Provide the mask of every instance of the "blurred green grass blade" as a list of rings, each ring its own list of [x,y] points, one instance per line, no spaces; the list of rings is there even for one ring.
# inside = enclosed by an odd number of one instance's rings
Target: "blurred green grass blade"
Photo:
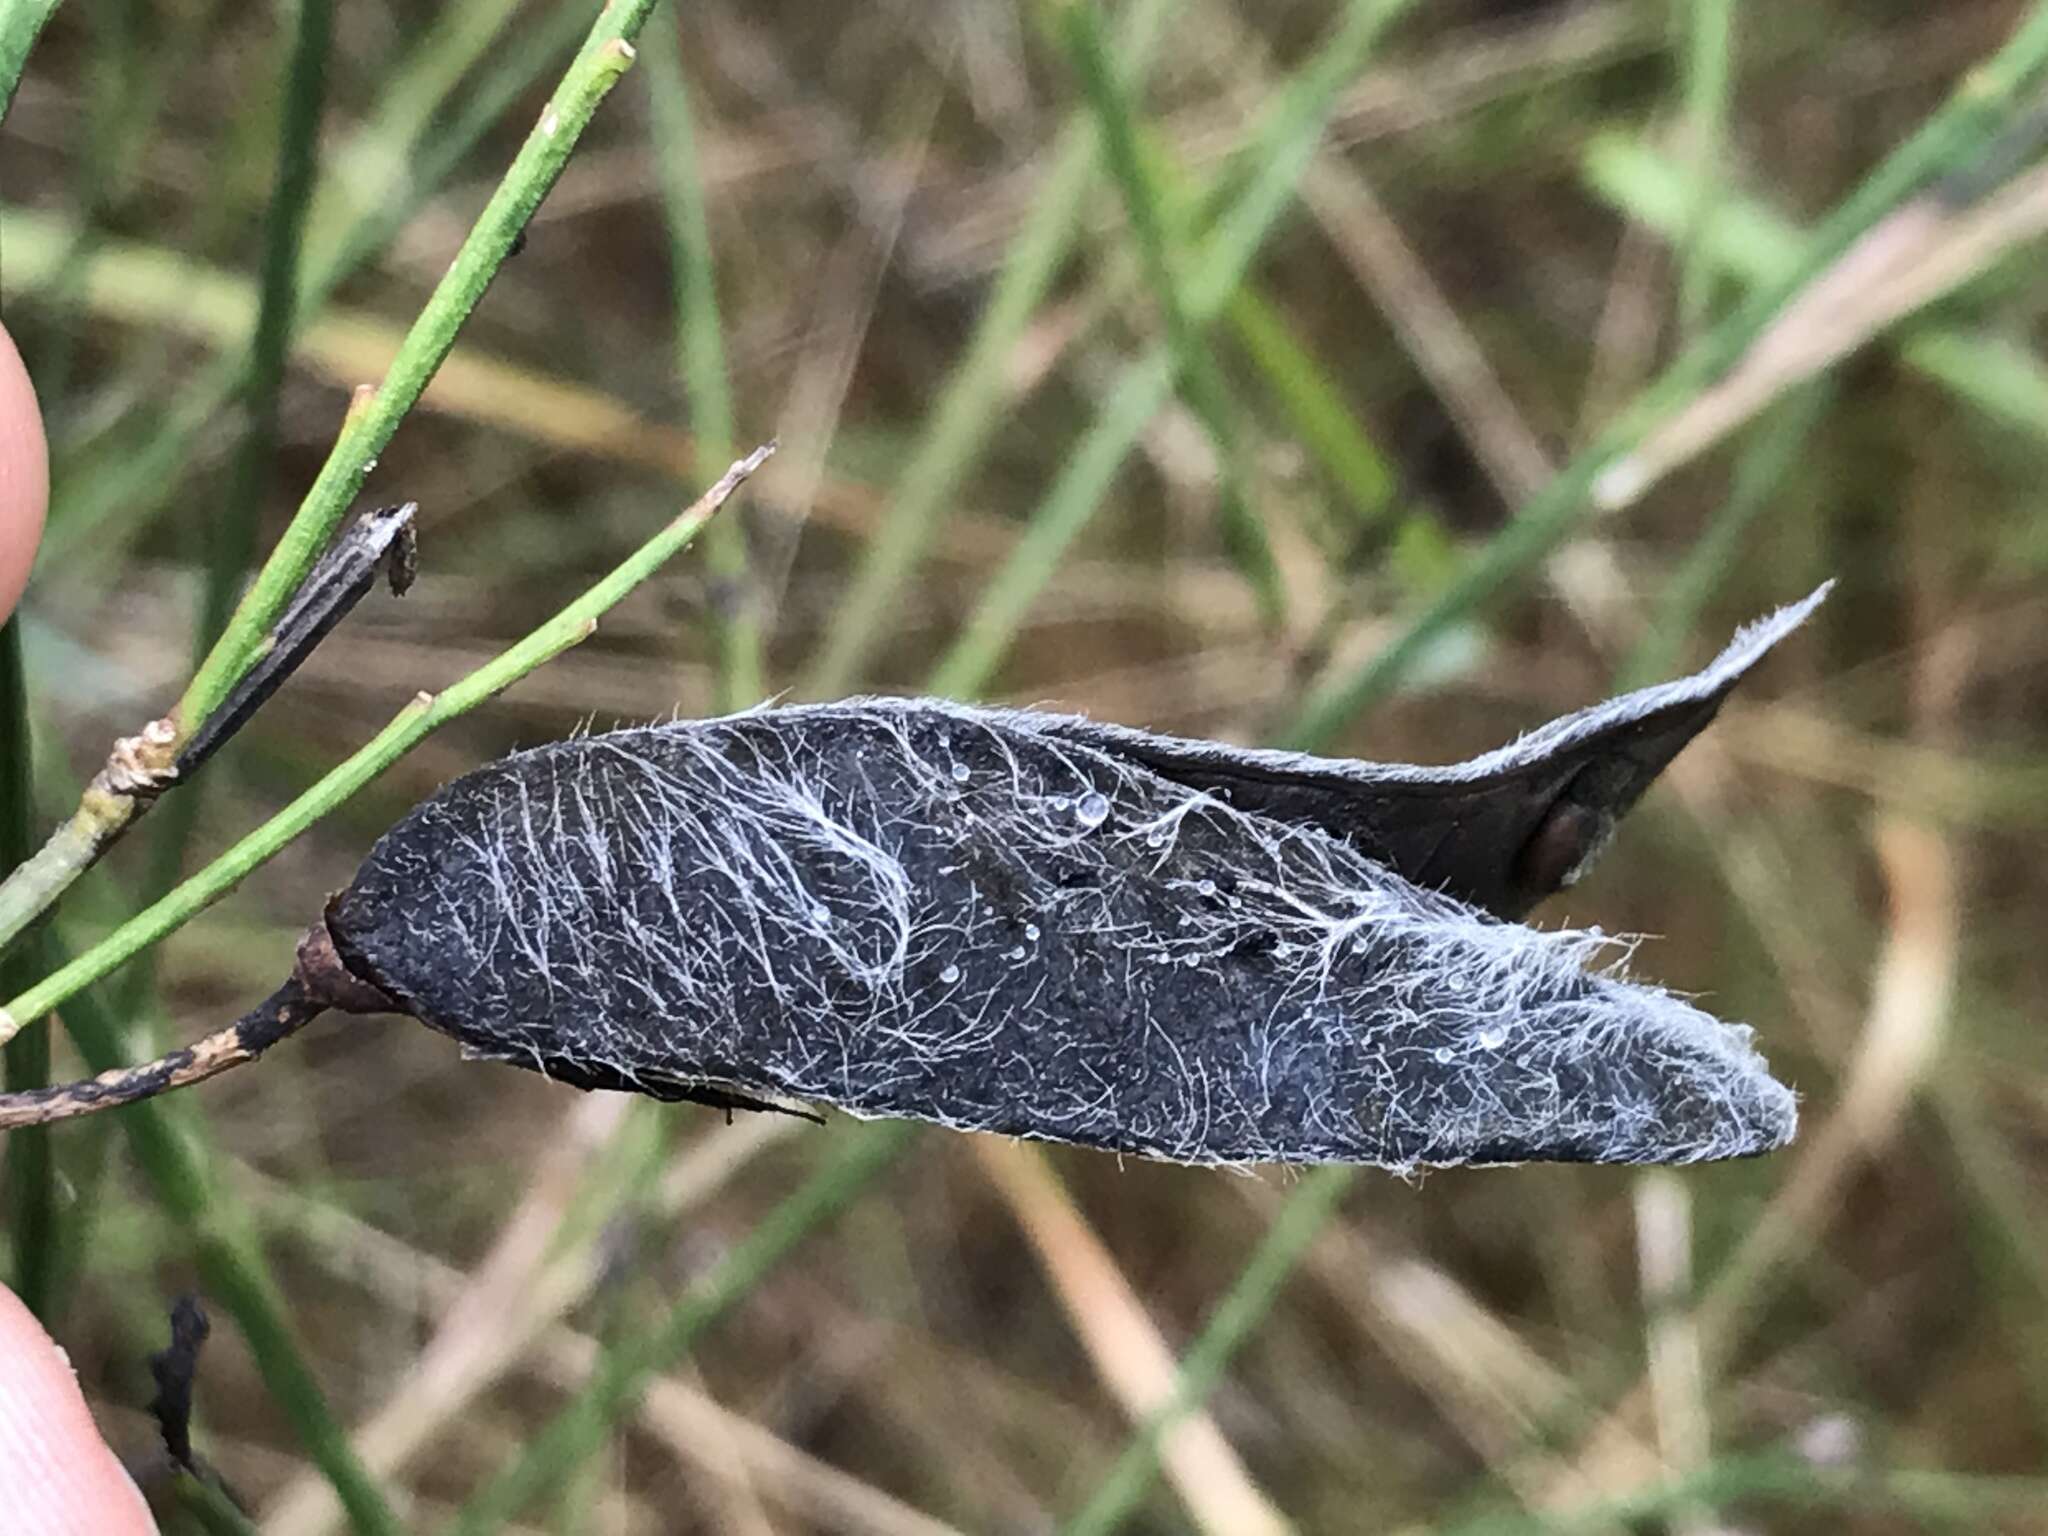
[[[1817,225],[1792,269],[1777,281],[1761,285],[1731,315],[1690,346],[1597,440],[1579,454],[1466,564],[1459,578],[1407,622],[1394,640],[1350,675],[1327,679],[1315,689],[1286,734],[1285,746],[1317,751],[1349,723],[1384,698],[1436,637],[1463,620],[1501,589],[1524,576],[1570,535],[1589,506],[1595,484],[1611,470],[1624,469],[1628,452],[1733,364],[1786,304],[1894,206],[1944,172],[1969,162],[1996,136],[2013,103],[2048,71],[2048,0],[2035,0],[2001,52],[1972,71],[1962,86]]]
[[[610,1437],[617,1422],[634,1407],[650,1380],[685,1359],[701,1337],[741,1301],[807,1236],[838,1214],[909,1145],[915,1128],[908,1122],[894,1121],[862,1125],[840,1138],[848,1144],[828,1151],[819,1170],[729,1248],[713,1270],[654,1327],[608,1346],[586,1387],[528,1443],[515,1461],[473,1493],[445,1531],[445,1536],[486,1536],[520,1513],[536,1497],[570,1477]]]
[[[1588,186],[1606,202],[1675,243],[1682,239],[1696,195],[1696,183],[1678,162],[1631,133],[1605,131],[1592,136],[1581,157],[1581,173]],[[1797,226],[1752,198],[1726,191],[1717,199],[1715,217],[1702,229],[1695,253],[1750,285],[1781,283],[1799,264],[1803,238]]]
[[[1252,508],[1236,404],[1205,335],[1189,315],[1178,273],[1179,251],[1171,249],[1159,189],[1141,154],[1135,108],[1111,60],[1090,0],[1073,0],[1064,10],[1062,34],[1095,117],[1104,159],[1121,193],[1143,268],[1166,323],[1182,393],[1203,426],[1216,454],[1221,482],[1219,504],[1227,551],[1253,588],[1267,623],[1278,623],[1284,616],[1284,593],[1269,541]]]
[[[2048,439],[2048,371],[2032,352],[2003,339],[1939,322],[1912,323],[1893,343],[1907,365],[1938,383],[1965,402],[2034,437]],[[1689,185],[1681,167],[1631,135],[1601,134],[1589,145],[1581,165],[1586,181],[1598,195],[1639,222],[1672,239],[1680,228]],[[1793,224],[1752,199],[1723,200],[1710,236],[1702,245],[1703,256],[1748,283],[1776,281],[1795,264],[1801,235]]]
[[[4,122],[37,37],[57,8],[58,0],[9,0],[8,4],[0,8],[0,124]]]
[[[2004,338],[1948,328],[1928,328],[1911,333],[1901,344],[1901,355],[1910,365],[1993,417],[2038,438],[2048,438],[2048,371],[2034,352]]]
[[[1309,1172],[1274,1219],[1248,1262],[1183,1356],[1171,1398],[1147,1420],[1082,1509],[1062,1528],[1063,1536],[1111,1536],[1135,1514],[1159,1471],[1161,1437],[1213,1393],[1238,1349],[1274,1307],[1289,1275],[1357,1177],[1355,1168],[1329,1165]]]
[[[1165,348],[1128,367],[1002,566],[989,583],[964,628],[932,674],[931,690],[964,698],[984,691],[1029,608],[1054,575],[1071,542],[1091,519],[1137,437],[1170,396],[1175,378],[1174,356]],[[1229,303],[1264,238],[1291,203],[1298,180],[1316,150],[1326,118],[1339,92],[1360,71],[1385,29],[1413,0],[1353,0],[1342,22],[1283,91],[1254,136],[1245,188],[1205,241],[1183,292],[1190,321],[1209,325]]]
[[[1360,529],[1376,528],[1387,519],[1392,508],[1396,473],[1364,430],[1315,356],[1298,341],[1277,308],[1249,284],[1233,294],[1226,313],[1237,342],[1274,396],[1297,439],[1336,484]]]
[[[179,1511],[207,1536],[261,1536],[258,1527],[245,1516],[223,1489],[187,1472],[172,1472],[172,1495]]]
[[[1686,213],[1679,253],[1679,314],[1681,334],[1690,338],[1703,328],[1712,305],[1715,266],[1703,256],[1702,247],[1716,217],[1724,165],[1734,42],[1735,0],[1685,0],[1682,84],[1688,156],[1695,171],[1694,188]]]
[[[299,1442],[330,1481],[354,1529],[365,1536],[400,1536],[404,1529],[376,1483],[356,1457],[345,1430],[332,1413],[288,1321],[289,1307],[266,1262],[253,1226],[237,1196],[208,1177],[215,1158],[207,1146],[197,1117],[178,1113],[173,1103],[149,1099],[109,1112],[129,1141],[134,1160],[167,1215],[190,1239],[207,1301],[233,1318],[248,1347],[259,1376]],[[61,1016],[67,1032],[94,1073],[128,1065],[129,1057],[120,1027],[89,987],[68,998]],[[52,961],[66,959],[53,940]]]
[[[11,1284],[29,1310],[48,1324],[59,1298],[53,1279],[62,1248],[50,1131],[40,1127],[5,1137],[4,1180],[0,1180],[0,1210],[6,1217],[12,1251]],[[33,746],[19,618],[0,623],[0,869],[14,869],[34,851],[39,829],[33,794]],[[4,1083],[9,1092],[44,1086],[49,1081],[50,1049],[47,1031],[38,1030],[8,1042],[4,1052]],[[0,951],[0,995],[12,995],[48,967],[43,928],[26,931]]]
[[[305,241],[312,269],[320,265],[319,253],[335,254],[348,248],[354,231],[388,213],[392,202],[408,213],[445,172],[445,124],[428,137],[435,120],[443,115],[461,80],[495,48],[500,61],[496,73],[520,70],[538,57],[551,56],[584,30],[584,19],[575,5],[554,7],[554,31],[563,34],[558,45],[535,40],[500,45],[501,35],[519,8],[519,0],[467,0],[464,4],[436,8],[428,29],[384,80],[370,113],[339,148],[314,194]],[[422,157],[443,157],[439,175],[431,171]],[[325,285],[315,278],[306,284],[309,291]]]
[[[675,21],[658,22],[643,34],[660,189],[670,235],[681,370],[700,462],[718,466],[731,461],[735,427],[703,173]],[[705,564],[715,586],[711,607],[719,658],[716,709],[725,714],[758,702],[765,695],[760,596],[751,580],[746,525],[740,516],[718,518],[706,537]]]
[[[1071,542],[1086,525],[1109,488],[1137,437],[1171,398],[1174,374],[1171,357],[1163,350],[1126,371],[1076,446],[1068,453],[1064,466],[968,619],[929,677],[928,691],[947,697],[970,698],[985,691],[1028,609],[1055,574]]]
[[[1643,638],[1617,672],[1615,691],[1624,692],[1677,675],[1683,653],[1700,632],[1699,617],[1715,593],[1744,569],[1743,546],[1747,532],[1775,497],[1832,398],[1833,390],[1825,380],[1792,393],[1758,423],[1739,457],[1728,494],[1663,585]]]
[[[301,239],[311,199],[333,31],[333,0],[296,0],[297,28],[286,71],[274,185],[265,221],[257,318],[249,346],[248,371],[240,396],[244,422],[225,497],[217,506],[206,542],[205,578],[196,628],[195,664],[224,627],[243,573],[255,561],[262,506],[277,448],[279,401],[296,303]]]
[[[1078,112],[1054,143],[1049,170],[1022,232],[1013,241],[964,356],[946,380],[879,527],[833,611],[802,690],[812,697],[841,695],[860,676],[959,485],[1000,420],[1005,371],[1020,336],[1070,255],[1097,160],[1095,138]],[[1175,10],[1174,0],[1138,0],[1122,31],[1122,65],[1135,77],[1141,75],[1164,22]]]

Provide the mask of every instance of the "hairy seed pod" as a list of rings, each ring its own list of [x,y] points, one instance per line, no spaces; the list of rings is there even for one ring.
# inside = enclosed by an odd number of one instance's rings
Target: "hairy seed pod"
[[[1610,942],[1595,933],[1544,933],[1501,920],[1575,875],[1648,781],[1703,724],[1747,667],[1802,618],[1815,599],[1747,631],[1701,675],[1608,702],[1458,769],[1381,767],[1227,748],[1035,713],[881,698],[612,732],[517,754],[451,783],[384,836],[326,918],[346,970],[471,1051],[572,1083],[743,1107],[800,1102],[1194,1163],[1353,1162],[1399,1166],[1551,1160],[1677,1163],[1763,1151],[1790,1139],[1795,1103],[1736,1029],[1659,990],[1586,968]]]
[[[744,1109],[824,1106],[1200,1164],[1349,1162],[1401,1167],[1538,1160],[1679,1163],[1769,1151],[1793,1136],[1795,1101],[1752,1048],[1749,1034],[1596,960],[1629,952],[1597,932],[1542,932],[1511,920],[1579,875],[1650,781],[1709,720],[1743,673],[1810,612],[1825,590],[1743,632],[1705,671],[1562,718],[1485,757],[1445,769],[1337,761],[1190,741],[1053,714],[873,698],[611,732],[517,753],[451,783],[390,829],[302,943],[293,977],[235,1026],[159,1061],[83,1083],[0,1097],[0,1128],[65,1117],[193,1082],[253,1057],[327,1008],[409,1013],[483,1056],[571,1083]]]

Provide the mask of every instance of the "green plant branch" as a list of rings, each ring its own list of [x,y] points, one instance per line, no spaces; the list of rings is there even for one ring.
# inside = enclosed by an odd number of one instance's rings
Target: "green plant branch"
[[[410,330],[382,385],[351,409],[335,446],[293,519],[171,715],[124,741],[43,851],[0,884],[0,945],[47,907],[124,832],[163,783],[180,744],[208,717],[253,663],[276,620],[329,540],[377,456],[431,379],[519,233],[559,174],[597,107],[634,58],[628,38],[637,32],[655,0],[619,0],[605,7],[502,181]]]
[[[1177,374],[1172,350],[1161,348],[1128,368],[1074,451],[933,675],[932,691],[964,697],[983,691],[1022,622],[1073,540],[1092,518],[1134,442],[1170,397]],[[1320,141],[1322,127],[1341,89],[1358,74],[1384,30],[1413,0],[1354,0],[1338,28],[1290,83],[1261,125],[1247,158],[1250,171],[1241,194],[1216,223],[1188,277],[1183,296],[1191,323],[1206,326],[1223,313],[1269,230],[1292,203],[1295,187]]]
[[[155,904],[122,925],[87,952],[0,1008],[0,1043],[177,928],[218,899],[439,726],[463,714],[593,633],[598,618],[689,542],[741,484],[773,452],[771,444],[734,465],[704,496],[580,597],[506,651],[437,695],[420,694],[369,742],[280,812]]]
[[[659,180],[671,241],[680,364],[690,408],[690,423],[702,462],[722,462],[733,452],[734,416],[703,177],[687,82],[682,68],[676,24],[655,26],[643,36]],[[756,703],[765,693],[761,597],[752,580],[747,531],[743,518],[720,519],[706,538],[705,564],[715,588],[710,606],[719,656],[717,706],[722,714]]]
[[[1567,537],[1593,505],[1612,511],[1636,499],[1647,488],[1629,460],[1634,449],[1736,361],[1792,299],[1903,199],[1969,160],[1996,136],[2014,103],[2048,71],[2048,0],[2036,0],[1999,54],[1971,72],[1952,96],[1814,229],[1794,267],[1777,281],[1763,284],[1727,318],[1686,349],[1671,367],[1518,513],[1435,599],[1405,623],[1397,637],[1358,669],[1317,686],[1287,732],[1284,745],[1316,751],[1359,715],[1386,697],[1434,640],[1534,566]]]

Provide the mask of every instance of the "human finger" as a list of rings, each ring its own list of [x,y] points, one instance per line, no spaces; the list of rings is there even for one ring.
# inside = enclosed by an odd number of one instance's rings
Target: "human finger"
[[[140,1493],[100,1436],[66,1357],[14,1293],[0,1286],[0,1495],[6,1502],[0,1525],[19,1536],[152,1536],[158,1530]]]
[[[24,589],[42,531],[48,496],[48,460],[41,415],[29,377],[11,338],[0,326],[0,621],[10,614]]]

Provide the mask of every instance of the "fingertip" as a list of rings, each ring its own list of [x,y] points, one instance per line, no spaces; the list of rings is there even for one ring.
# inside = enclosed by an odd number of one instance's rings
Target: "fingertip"
[[[100,1436],[65,1356],[13,1293],[0,1286],[0,1495],[6,1503],[0,1522],[9,1533],[32,1536],[152,1536],[157,1528],[140,1493]]]
[[[29,376],[11,337],[0,326],[0,620],[11,613],[25,587],[43,527],[48,497],[48,457],[41,415]]]

